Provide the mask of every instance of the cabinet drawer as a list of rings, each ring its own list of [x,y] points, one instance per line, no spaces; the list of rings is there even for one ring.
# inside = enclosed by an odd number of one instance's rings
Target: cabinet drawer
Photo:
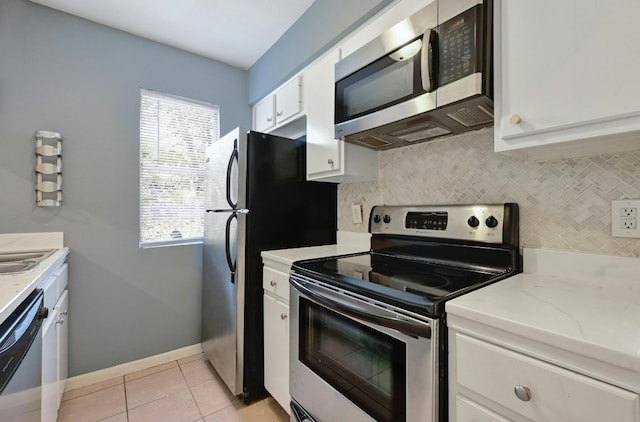
[[[636,394],[512,351],[457,333],[455,338],[457,383],[515,412],[535,421],[593,422],[607,420],[621,422],[640,422],[640,397]],[[519,386],[521,398],[516,397],[515,386]]]
[[[287,303],[289,302],[289,275],[285,273],[265,267],[263,269],[263,286],[264,290],[272,293],[278,296]]]
[[[455,401],[456,411],[456,422],[508,422],[508,420],[498,415],[482,406],[463,397],[457,396]]]
[[[68,283],[68,264],[64,263],[54,274],[56,278],[57,288],[56,286],[57,293],[56,300],[62,294],[67,287]]]

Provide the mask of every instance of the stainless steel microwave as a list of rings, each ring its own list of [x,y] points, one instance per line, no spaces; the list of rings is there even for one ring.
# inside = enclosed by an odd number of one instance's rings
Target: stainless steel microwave
[[[381,150],[413,144],[439,137],[476,129],[493,124],[493,4],[491,0],[436,0],[386,31],[378,37],[335,64],[335,137],[350,142]]]

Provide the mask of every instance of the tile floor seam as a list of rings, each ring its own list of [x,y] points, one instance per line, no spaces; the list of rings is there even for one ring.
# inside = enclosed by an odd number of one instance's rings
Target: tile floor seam
[[[145,402],[129,408],[129,403],[126,401],[125,405],[127,409],[127,413],[131,410],[133,410],[151,403],[161,400],[166,399],[166,398],[183,392],[188,389],[193,398],[193,394],[190,388],[182,371],[180,371],[186,385],[186,388],[158,397],[150,401]],[[136,381],[145,377],[140,377],[130,382]],[[126,398],[126,391],[127,391],[125,382],[125,400]]]
[[[196,408],[197,408],[200,415],[200,419],[202,419],[205,417],[201,409],[200,410],[200,406],[197,401],[195,395],[194,395],[192,390],[190,386],[189,388],[189,392],[194,403],[196,404]]]

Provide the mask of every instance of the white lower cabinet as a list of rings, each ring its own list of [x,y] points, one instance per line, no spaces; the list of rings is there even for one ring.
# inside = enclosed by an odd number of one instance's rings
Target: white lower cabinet
[[[264,266],[263,274],[263,287],[265,292],[263,297],[264,309],[264,381],[266,389],[285,411],[289,412],[290,397],[289,390],[289,274]]]
[[[65,382],[67,377],[68,359],[68,293],[66,288],[68,281],[68,267],[66,263],[55,270],[52,276],[39,286],[44,290],[44,306],[48,309],[49,313],[42,326],[42,389],[41,400],[42,414],[41,418],[42,422],[55,422],[57,418],[57,413],[64,389]]]
[[[459,422],[534,421],[595,422],[603,421],[630,422],[640,422],[640,395],[551,363],[541,359],[504,347],[504,339],[500,339],[501,345],[494,344],[491,339],[478,338],[453,328],[449,330],[449,404],[450,420]]]
[[[56,312],[58,316],[56,323],[57,351],[57,360],[56,364],[57,372],[57,378],[58,406],[60,404],[68,375],[68,291],[65,289],[59,299],[55,307]]]
[[[57,416],[58,402],[57,356],[56,312],[50,309],[49,315],[43,324],[42,333],[43,342],[42,345],[43,350],[42,359],[42,388],[41,392],[42,396],[41,402],[42,412],[42,421],[55,421]]]

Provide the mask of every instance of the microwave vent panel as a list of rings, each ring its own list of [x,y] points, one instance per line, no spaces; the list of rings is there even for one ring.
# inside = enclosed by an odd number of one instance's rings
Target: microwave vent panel
[[[494,118],[493,114],[481,106],[462,108],[447,114],[451,118],[464,126],[469,127],[488,124],[493,122]]]
[[[367,136],[367,137],[360,138],[355,141],[367,147],[368,147],[377,149],[384,148],[392,144],[389,142],[376,137],[371,136]]]
[[[389,133],[389,135],[407,142],[414,142],[426,139],[437,137],[451,133],[451,131],[432,122],[426,122],[426,123]]]

